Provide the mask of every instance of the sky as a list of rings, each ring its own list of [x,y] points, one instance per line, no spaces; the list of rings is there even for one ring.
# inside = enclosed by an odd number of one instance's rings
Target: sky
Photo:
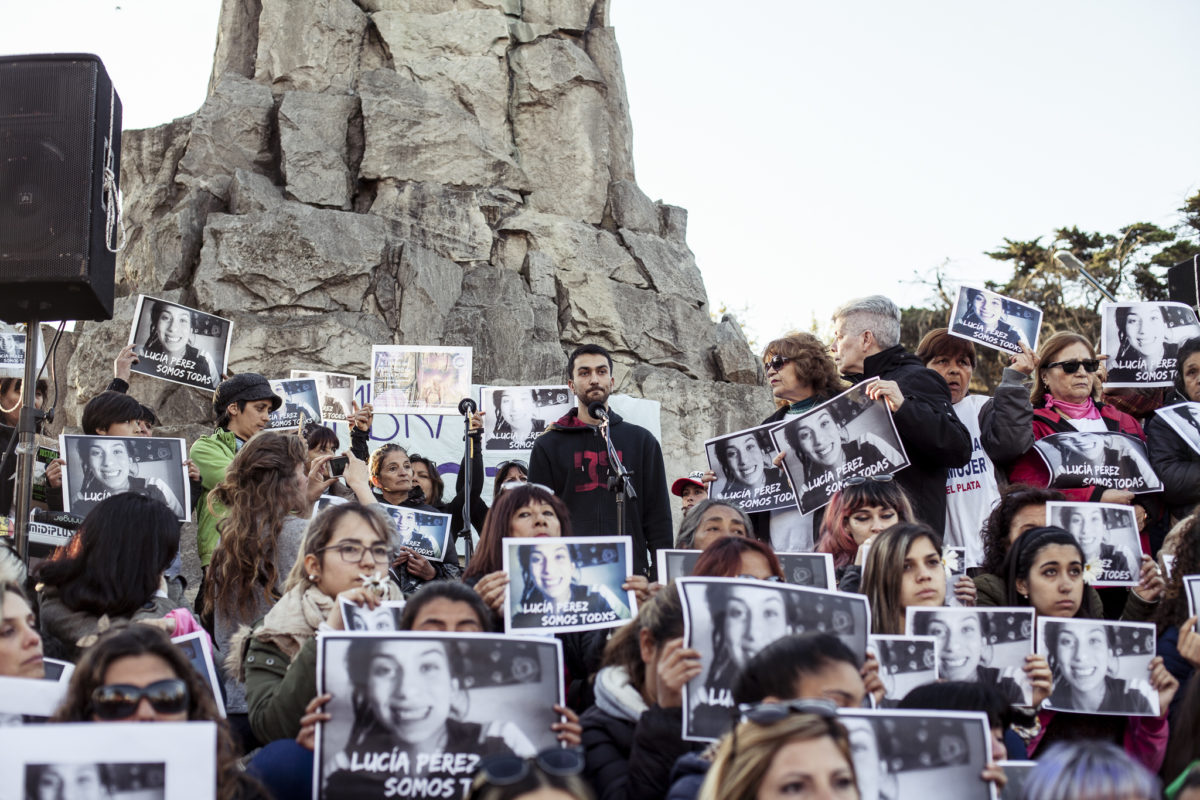
[[[610,20],[621,48],[634,132],[637,179],[645,194],[689,211],[688,239],[704,277],[711,306],[733,309],[759,344],[791,328],[829,330],[829,313],[845,299],[881,292],[905,305],[922,303],[931,293],[916,280],[943,264],[952,280],[972,283],[1007,277],[1004,266],[982,255],[1010,239],[1049,238],[1058,226],[1108,232],[1138,220],[1170,226],[1185,198],[1200,189],[1200,110],[1194,82],[1200,74],[1200,4],[1189,0],[1010,0],[1001,4],[947,0],[759,0],[734,6],[709,0],[610,0]],[[0,54],[84,51],[100,54],[123,100],[126,128],[149,127],[195,111],[204,100],[215,40],[219,0],[60,0],[9,4],[0,33]]]

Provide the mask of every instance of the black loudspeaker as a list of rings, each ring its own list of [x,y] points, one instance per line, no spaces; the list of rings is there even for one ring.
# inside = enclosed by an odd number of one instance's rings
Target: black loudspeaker
[[[1167,273],[1169,300],[1184,303],[1194,308],[1200,305],[1200,297],[1197,293],[1198,282],[1197,278],[1200,271],[1200,254],[1196,254],[1191,258],[1183,261],[1169,268]]]
[[[107,245],[115,246],[118,232],[106,232],[106,169],[114,223],[117,217],[121,127],[121,103],[99,58],[85,53],[0,57],[0,319],[12,322],[30,320],[107,320],[113,316],[115,255]]]

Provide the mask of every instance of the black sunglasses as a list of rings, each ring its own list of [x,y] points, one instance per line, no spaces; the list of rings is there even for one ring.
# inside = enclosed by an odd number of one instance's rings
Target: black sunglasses
[[[489,785],[498,786],[511,786],[527,778],[534,767],[546,775],[561,777],[581,774],[584,767],[584,756],[582,750],[577,748],[550,748],[542,751],[532,758],[524,758],[511,754],[497,754],[483,759],[479,764],[477,782],[481,779]]]
[[[765,370],[773,370],[777,372],[786,364],[792,361],[793,359],[776,354],[769,359],[763,362]]]
[[[738,747],[738,721],[745,721],[760,725],[771,725],[781,721],[792,714],[813,714],[825,722],[831,735],[836,732],[837,707],[829,701],[816,699],[798,699],[780,703],[746,703],[740,704],[731,709],[733,713],[733,725],[731,735],[731,759],[736,756]]]
[[[1067,374],[1075,374],[1081,365],[1087,373],[1096,373],[1100,367],[1100,361],[1097,359],[1072,359],[1061,361],[1052,362],[1044,366],[1047,370],[1055,367],[1059,367]]]
[[[859,486],[864,485],[868,482],[884,483],[888,483],[894,480],[893,474],[882,473],[880,474],[867,476],[863,475],[859,475],[853,476],[842,482],[843,487],[848,486]]]
[[[147,699],[156,712],[164,714],[182,713],[188,709],[189,693],[186,685],[182,679],[165,679],[153,683],[143,688],[124,684],[103,685],[95,689],[92,694],[93,711],[98,718],[105,720],[116,720],[125,719],[134,714],[143,698]]]

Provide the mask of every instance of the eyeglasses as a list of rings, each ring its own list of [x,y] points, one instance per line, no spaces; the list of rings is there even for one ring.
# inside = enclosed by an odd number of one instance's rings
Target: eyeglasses
[[[540,752],[532,758],[523,758],[511,754],[495,755],[485,758],[480,762],[476,780],[477,784],[481,781],[493,786],[511,786],[527,778],[534,767],[547,775],[561,777],[581,774],[584,767],[584,758],[582,750],[575,748],[551,748]]]
[[[527,462],[519,460],[509,460],[503,462],[496,467],[496,474],[503,475],[511,467],[517,467],[527,474],[529,469]]]
[[[765,578],[759,578],[756,576],[748,574],[740,574],[735,577],[742,579],[750,579],[771,582],[783,582],[783,579],[775,575],[771,575]]]
[[[187,710],[189,699],[189,693],[186,685],[182,679],[167,679],[154,682],[144,688],[123,684],[104,685],[95,689],[92,694],[92,703],[95,716],[103,720],[115,720],[126,719],[134,714],[143,698],[148,700],[155,711],[164,714],[176,714]]]
[[[1097,359],[1072,359],[1061,361],[1052,362],[1044,366],[1047,370],[1055,367],[1059,367],[1067,374],[1075,374],[1081,365],[1087,373],[1096,373],[1100,367],[1100,361]]]
[[[868,482],[885,483],[889,483],[893,481],[895,477],[891,474],[884,473],[875,475],[859,475],[853,476],[842,482],[843,487],[848,486],[859,486],[864,485]]]
[[[360,544],[352,542],[343,542],[338,544],[320,548],[314,552],[320,553],[331,550],[338,552],[344,562],[354,564],[361,563],[364,553],[369,551],[375,563],[390,563],[394,554],[389,545],[381,544],[374,545],[368,548]]]
[[[763,362],[764,368],[769,371],[773,370],[777,372],[781,370],[784,365],[792,361],[794,359],[776,354],[769,359]]]
[[[537,483],[531,483],[525,480],[512,480],[501,484],[500,488],[501,492],[524,487],[532,487],[543,491],[551,495],[555,494],[550,487]]]

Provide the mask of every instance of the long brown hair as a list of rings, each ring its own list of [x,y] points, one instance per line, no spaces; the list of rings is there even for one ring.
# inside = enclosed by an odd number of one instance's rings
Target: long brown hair
[[[220,541],[213,554],[206,581],[206,608],[231,616],[249,611],[258,592],[270,603],[279,577],[276,561],[278,539],[288,516],[305,514],[306,499],[296,481],[296,468],[306,464],[307,446],[299,436],[263,432],[250,439],[240,450],[229,466],[224,480],[209,494],[229,509],[228,516],[219,523]]]
[[[1193,515],[1187,518],[1185,526],[1180,531],[1174,550],[1175,561],[1154,617],[1160,637],[1170,627],[1181,625],[1189,615],[1188,593],[1184,581],[1185,576],[1200,574],[1200,515]]]
[[[602,666],[622,667],[626,670],[632,686],[636,687],[649,706],[656,702],[656,698],[649,696],[646,691],[646,665],[641,656],[640,631],[647,630],[659,649],[668,641],[683,636],[683,612],[676,584],[672,583],[659,590],[655,596],[641,605],[636,619],[618,630],[607,643],[603,651]]]
[[[65,699],[51,718],[51,722],[89,722],[93,720],[92,693],[105,683],[105,676],[113,663],[123,658],[152,654],[165,662],[176,676],[186,684],[189,697],[186,717],[191,721],[214,721],[217,726],[216,756],[217,774],[217,800],[224,800],[245,796],[258,796],[254,791],[245,791],[252,787],[262,791],[257,782],[242,772],[227,722],[219,714],[212,696],[212,689],[187,659],[182,650],[173,643],[162,630],[140,623],[132,623],[105,634],[95,645],[85,650],[71,678]]]
[[[535,501],[549,504],[556,513],[560,526],[560,535],[568,538],[571,534],[569,512],[562,500],[544,488],[533,484],[525,484],[504,492],[495,502],[488,513],[473,557],[463,577],[468,578],[481,577],[502,568],[501,540],[510,535],[511,520],[517,511]]]
[[[872,634],[898,635],[904,633],[905,607],[901,605],[901,592],[903,580],[903,566],[910,547],[922,538],[928,538],[940,557],[942,553],[942,542],[932,528],[922,523],[901,523],[885,530],[874,538],[863,566],[860,592],[866,596],[871,608]]]

